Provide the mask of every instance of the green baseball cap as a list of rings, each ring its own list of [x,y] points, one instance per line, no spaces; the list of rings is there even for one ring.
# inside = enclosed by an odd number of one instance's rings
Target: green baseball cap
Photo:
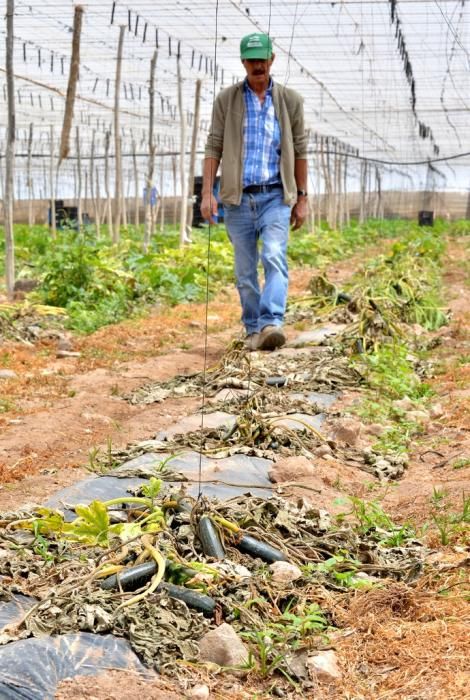
[[[257,59],[266,60],[272,58],[272,43],[270,38],[268,35],[260,33],[253,33],[242,38],[240,44],[240,54],[242,60],[249,59]]]

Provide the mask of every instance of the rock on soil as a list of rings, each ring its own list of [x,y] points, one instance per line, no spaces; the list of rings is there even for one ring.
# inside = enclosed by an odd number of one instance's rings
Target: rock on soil
[[[269,479],[274,483],[278,483],[286,481],[292,481],[304,476],[311,477],[315,475],[315,466],[308,458],[301,456],[294,456],[282,459],[278,461],[273,469],[268,472]]]
[[[17,373],[13,370],[9,369],[0,369],[0,379],[6,379],[15,378],[17,377]]]
[[[210,691],[207,685],[200,684],[195,686],[187,692],[187,697],[193,700],[207,700],[210,696]]]
[[[301,570],[296,565],[283,561],[277,561],[269,565],[269,567],[272,573],[272,579],[274,582],[285,583],[289,583],[301,578],[302,574]]]
[[[412,422],[423,424],[429,422],[430,415],[427,411],[416,410],[406,411],[406,419]]]
[[[438,419],[444,416],[444,410],[441,404],[440,403],[436,403],[430,408],[429,413],[430,417],[433,419]]]
[[[363,428],[362,423],[352,418],[343,418],[336,421],[333,426],[333,438],[339,442],[351,446],[355,446],[357,443]]]
[[[335,652],[331,650],[326,651],[322,651],[315,655],[308,658],[307,665],[313,679],[317,679],[321,681],[328,682],[337,681],[343,676],[339,667],[337,656]]]
[[[247,662],[249,655],[248,649],[229,624],[224,623],[215,629],[210,631],[202,637],[199,643],[200,655],[201,661],[214,663],[220,666],[240,666]]]

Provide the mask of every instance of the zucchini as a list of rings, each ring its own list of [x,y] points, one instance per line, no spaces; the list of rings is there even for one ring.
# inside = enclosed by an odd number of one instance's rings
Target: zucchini
[[[241,537],[235,540],[235,545],[239,550],[256,558],[259,558],[266,562],[271,563],[277,561],[287,561],[287,558],[284,553],[268,544],[264,543],[249,535],[242,535]]]
[[[150,561],[139,565],[131,567],[116,574],[111,575],[101,582],[101,588],[107,590],[112,590],[118,588],[120,584],[124,591],[133,591],[143,586],[156,572],[157,566],[155,561]]]
[[[154,561],[132,567],[119,574],[110,576],[101,582],[101,588],[108,590],[116,589],[118,586],[118,578],[124,591],[132,591],[138,589],[143,585],[155,574],[157,567],[156,562]],[[188,606],[202,613],[208,617],[212,616],[216,605],[215,601],[208,596],[182,586],[178,586],[167,582],[161,582],[156,589],[157,592],[165,592],[171,597],[185,602]]]
[[[209,517],[204,515],[200,518],[198,526],[198,534],[204,554],[209,557],[219,560],[223,560],[225,557],[225,551],[220,538],[219,532],[217,528]]]
[[[169,597],[182,601],[189,607],[203,613],[207,617],[212,617],[215,609],[216,603],[213,599],[206,595],[184,587],[165,582],[163,582],[158,585],[157,591],[165,591]]]

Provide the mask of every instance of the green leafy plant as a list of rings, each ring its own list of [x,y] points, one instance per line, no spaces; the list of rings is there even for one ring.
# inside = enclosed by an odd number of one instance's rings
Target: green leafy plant
[[[291,683],[292,681],[288,670],[287,657],[293,651],[300,649],[306,638],[316,633],[323,636],[325,631],[328,627],[328,622],[323,612],[317,604],[304,602],[296,605],[291,603],[281,615],[262,629],[246,630],[241,632],[241,636],[245,638],[252,646],[249,663],[264,679],[276,671],[282,672]]]
[[[452,464],[452,468],[456,470],[464,469],[470,467],[470,458],[466,457],[462,457],[455,460]]]

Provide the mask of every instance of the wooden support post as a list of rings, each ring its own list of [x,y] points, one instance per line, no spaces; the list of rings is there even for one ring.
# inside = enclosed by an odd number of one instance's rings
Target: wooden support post
[[[95,172],[94,160],[95,150],[95,130],[92,131],[92,136],[90,152],[90,186],[91,198],[93,205],[94,214],[95,220],[95,224],[96,236],[98,240],[100,237],[100,220],[99,201],[96,193]]]
[[[125,230],[127,230],[128,219],[127,216],[127,203],[129,195],[130,185],[128,174],[128,172],[125,168],[122,175],[122,182],[127,184],[125,188],[123,183],[122,188],[122,204],[121,208],[122,214],[122,223]],[[120,142],[121,154],[122,152],[122,146],[123,140],[121,136]]]
[[[113,217],[111,197],[110,191],[109,174],[109,159],[110,137],[110,132],[106,130],[105,139],[105,188],[107,208],[107,212],[108,234],[111,240],[111,241],[115,242],[114,232],[113,227]]]
[[[164,161],[162,156],[161,160],[160,175],[160,207],[161,207],[160,212],[160,231],[162,234],[164,230],[165,218],[165,207],[164,184]]]
[[[148,144],[149,152],[146,178],[145,197],[145,227],[143,245],[144,252],[148,250],[154,227],[154,223],[152,215],[151,196],[151,190],[153,183],[155,159],[154,124],[155,96],[155,77],[157,57],[157,51],[154,51],[151,61],[150,66],[149,103],[149,133]]]
[[[342,229],[344,224],[344,215],[343,206],[342,187],[343,183],[342,174],[343,159],[341,153],[338,153],[336,157],[337,161],[337,179],[336,183],[337,197],[337,222],[339,229]]]
[[[69,151],[69,141],[73,118],[73,111],[79,74],[80,58],[80,42],[82,22],[82,17],[84,8],[78,4],[74,9],[73,33],[72,44],[72,51],[68,84],[67,88],[66,101],[59,153],[59,164],[68,157]]]
[[[133,169],[134,191],[134,224],[137,232],[139,226],[139,213],[140,201],[139,184],[139,180],[137,162],[136,144],[135,140],[132,141],[133,157]]]
[[[81,149],[80,132],[78,124],[76,127],[76,144],[77,166],[77,222],[80,231],[82,227],[83,216],[82,205],[82,178],[81,155]]]
[[[201,92],[202,80],[198,79],[196,81],[194,110],[194,117],[192,134],[190,159],[188,179],[188,188],[189,200],[187,218],[188,229],[191,230],[193,218],[193,203],[192,201],[194,189],[194,181],[195,167],[197,143],[200,117],[200,110]]]
[[[182,246],[189,241],[186,230],[187,207],[188,191],[188,184],[186,174],[186,160],[185,156],[186,142],[186,118],[184,112],[182,84],[181,65],[181,58],[178,51],[177,60],[178,106],[180,121],[180,182],[181,190],[179,240]]]
[[[117,243],[120,239],[121,212],[122,206],[122,171],[121,148],[120,119],[120,97],[122,61],[124,37],[126,26],[121,24],[119,35],[116,68],[114,111],[114,127],[115,149],[115,216],[113,242]]]
[[[367,174],[367,165],[366,161],[361,161],[360,176],[360,206],[359,219],[360,223],[364,223],[366,216],[366,196]]]
[[[96,196],[97,216],[97,236],[100,236],[100,229],[102,217],[101,210],[102,212],[101,203],[100,178],[99,172],[99,168],[97,165],[95,168],[95,192]]]
[[[172,156],[172,164],[173,186],[173,224],[176,229],[177,219],[177,163],[176,156]]]
[[[52,124],[50,126],[50,170],[49,174],[50,182],[50,201],[51,223],[51,232],[52,238],[56,238],[56,220],[55,199],[54,176],[54,128]]]
[[[9,299],[13,299],[15,278],[15,251],[13,217],[15,148],[15,111],[13,54],[14,48],[14,0],[7,0],[6,25],[6,63],[7,97],[8,110],[7,125],[6,163],[5,176],[4,203],[5,237],[5,274],[7,295]]]
[[[32,227],[34,222],[33,217],[33,190],[32,167],[32,154],[33,132],[33,123],[31,122],[29,126],[29,131],[27,149],[27,178],[28,200],[28,226]]]
[[[88,215],[88,171],[85,167],[84,174],[84,214]]]
[[[350,210],[348,188],[348,157],[347,152],[344,157],[343,182],[343,191],[344,205],[345,221],[346,225],[350,225]]]

